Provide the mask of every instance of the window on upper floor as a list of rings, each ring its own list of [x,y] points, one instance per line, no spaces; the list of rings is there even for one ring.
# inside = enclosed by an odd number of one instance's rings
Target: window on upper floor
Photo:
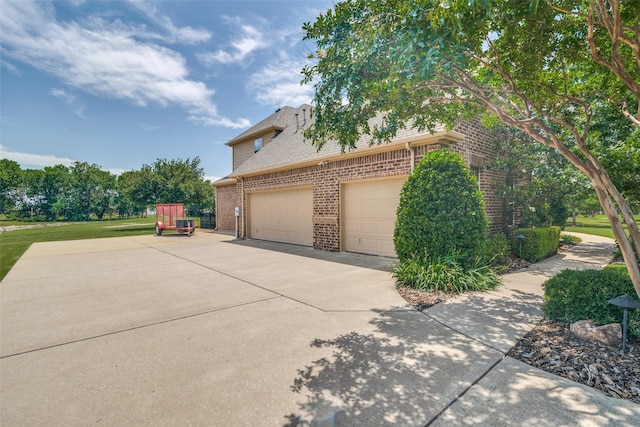
[[[476,166],[471,166],[470,170],[472,175],[473,175],[476,177],[478,185],[479,190],[480,188],[480,171],[481,173],[480,167]]]
[[[259,138],[255,138],[254,143],[254,152],[258,152],[263,146],[263,141],[262,137],[257,137]]]

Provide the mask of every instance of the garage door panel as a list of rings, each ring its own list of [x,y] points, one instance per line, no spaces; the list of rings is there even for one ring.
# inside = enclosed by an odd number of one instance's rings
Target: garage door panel
[[[395,226],[396,212],[401,189],[406,179],[404,178],[376,181],[345,183],[342,188],[342,219],[343,249],[347,251],[387,256],[396,256],[393,241],[393,233]]]
[[[313,195],[311,188],[290,190],[249,193],[249,232],[251,238],[311,246],[313,245],[313,224],[312,220],[313,208]]]

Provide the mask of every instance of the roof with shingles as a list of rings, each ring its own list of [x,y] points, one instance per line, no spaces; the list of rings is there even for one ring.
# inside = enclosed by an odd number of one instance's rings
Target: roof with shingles
[[[228,177],[237,177],[289,165],[294,166],[298,163],[308,162],[314,159],[320,160],[326,157],[339,156],[342,152],[342,148],[336,141],[327,141],[319,151],[308,139],[304,138],[303,132],[313,123],[310,105],[303,105],[297,108],[285,107],[228,142],[230,146],[253,135],[272,127],[277,123],[282,131],[271,142],[267,144],[232,172]],[[398,131],[395,140],[401,140],[408,137],[415,136],[430,135],[430,132],[419,132],[414,129],[403,129]],[[364,151],[369,148],[372,137],[368,135],[362,135],[356,145],[356,149],[347,151]],[[373,119],[371,123],[372,126],[380,122],[380,119]],[[436,133],[444,132],[444,127],[439,127]]]
[[[258,135],[269,129],[283,130],[287,125],[287,118],[294,113],[292,113],[293,108],[286,106],[276,111],[276,112],[250,128],[243,132],[225,144],[229,146],[232,146],[249,138],[254,135]],[[300,107],[301,108],[307,107],[306,108],[308,112],[311,107],[308,105]]]

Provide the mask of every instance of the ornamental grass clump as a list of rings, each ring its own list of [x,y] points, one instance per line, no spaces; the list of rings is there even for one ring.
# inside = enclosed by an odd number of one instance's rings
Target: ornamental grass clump
[[[477,266],[464,268],[455,255],[447,255],[433,258],[428,256],[416,257],[402,261],[394,269],[393,276],[398,287],[406,286],[425,291],[452,293],[461,293],[471,291],[481,291],[495,289],[501,282],[499,276],[488,266]]]

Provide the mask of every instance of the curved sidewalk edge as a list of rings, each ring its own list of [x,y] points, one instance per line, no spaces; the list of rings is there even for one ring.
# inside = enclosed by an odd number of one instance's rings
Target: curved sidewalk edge
[[[533,328],[543,318],[541,309],[543,294],[542,284],[549,278],[565,269],[603,268],[611,259],[614,247],[614,240],[606,238],[580,234],[582,242],[569,250],[553,256],[522,270],[502,276],[504,285],[494,291],[469,293],[425,310],[426,315],[456,330],[506,354],[524,334]]]
[[[462,396],[457,399],[429,425],[434,426],[488,425],[495,426],[530,425],[565,426],[571,425],[590,426],[636,426],[640,417],[640,406],[632,402],[609,397],[589,387],[546,372],[506,356],[500,362],[478,379]],[[426,315],[451,328],[505,354],[530,330],[542,319],[543,282],[564,269],[578,269],[602,268],[610,262],[615,245],[613,239],[576,233],[571,233],[581,238],[582,242],[570,249],[520,271],[503,276],[504,285],[495,291],[468,294],[425,310]]]
[[[516,272],[504,275],[503,279],[505,288],[543,296],[543,290],[541,286],[546,280],[554,276],[563,270],[568,269],[579,270],[603,268],[611,261],[615,247],[615,241],[609,238],[579,233],[565,233],[581,238],[581,242],[568,250],[555,255]]]
[[[476,426],[506,427],[511,426],[575,426],[590,427],[609,426],[636,427],[640,418],[640,405],[624,400],[609,397],[589,387],[540,370],[510,357],[506,357],[474,385],[462,396],[454,402],[435,420],[428,425],[433,427]]]

